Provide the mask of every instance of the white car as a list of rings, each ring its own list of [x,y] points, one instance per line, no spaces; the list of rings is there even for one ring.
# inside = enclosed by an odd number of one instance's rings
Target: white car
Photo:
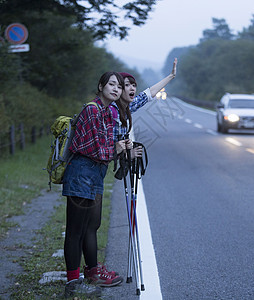
[[[229,129],[250,129],[254,130],[254,95],[242,94],[231,94],[227,93],[221,98],[220,102],[217,106],[217,132],[227,133]]]

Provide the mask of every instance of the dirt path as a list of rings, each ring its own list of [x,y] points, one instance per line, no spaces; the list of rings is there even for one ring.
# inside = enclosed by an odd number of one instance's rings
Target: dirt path
[[[52,192],[43,191],[41,196],[33,199],[31,203],[26,205],[24,209],[24,214],[19,216],[14,216],[8,220],[17,224],[17,226],[13,227],[9,230],[6,238],[0,241],[0,299],[10,299],[9,288],[15,284],[15,276],[19,274],[23,271],[18,262],[24,255],[28,255],[33,249],[33,240],[36,236],[36,231],[42,228],[46,223],[54,212],[54,208],[62,203],[60,200],[61,195],[60,191],[50,191]]]

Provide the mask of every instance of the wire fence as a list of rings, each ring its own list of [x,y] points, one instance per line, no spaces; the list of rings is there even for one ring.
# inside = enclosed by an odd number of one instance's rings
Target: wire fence
[[[14,155],[17,149],[24,150],[26,143],[36,143],[37,138],[39,138],[46,134],[46,135],[50,134],[50,127],[45,125],[42,121],[41,126],[30,126],[26,125],[26,129],[23,123],[16,124],[10,125],[8,129],[4,131],[0,131],[0,158],[7,154]],[[180,96],[175,97],[179,98],[188,103],[201,106],[212,109],[216,108],[215,107],[215,102],[211,101],[205,101],[195,100]]]
[[[29,128],[25,128],[23,123],[21,123],[17,126],[13,125],[10,125],[8,130],[4,131],[0,131],[0,157],[2,157],[7,154],[15,155],[16,149],[19,149],[24,150],[27,143],[32,143],[32,144],[36,143],[37,139],[41,137],[46,134],[49,135],[50,131],[49,127],[43,125],[39,127],[33,126]]]

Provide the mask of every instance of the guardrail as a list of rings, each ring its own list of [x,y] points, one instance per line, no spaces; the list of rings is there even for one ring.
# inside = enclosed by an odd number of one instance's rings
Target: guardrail
[[[176,97],[188,103],[202,107],[211,109],[215,109],[216,107],[217,102],[215,101],[211,101],[203,100],[191,99],[183,96],[177,95],[173,95]]]

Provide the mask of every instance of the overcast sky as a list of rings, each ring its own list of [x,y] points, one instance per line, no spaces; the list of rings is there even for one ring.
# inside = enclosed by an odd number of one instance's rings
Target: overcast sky
[[[160,69],[164,63],[169,52],[175,47],[180,47],[192,45],[196,45],[201,37],[204,29],[212,29],[212,18],[214,17],[219,19],[224,18],[232,31],[235,33],[250,25],[250,21],[254,12],[254,0],[193,0],[158,0],[153,12],[150,13],[150,16],[145,25],[140,27],[133,26],[129,33],[127,40],[120,41],[115,38],[109,38],[105,43],[107,49],[123,61],[129,61],[133,64],[137,63],[137,67],[145,64],[149,67]]]

